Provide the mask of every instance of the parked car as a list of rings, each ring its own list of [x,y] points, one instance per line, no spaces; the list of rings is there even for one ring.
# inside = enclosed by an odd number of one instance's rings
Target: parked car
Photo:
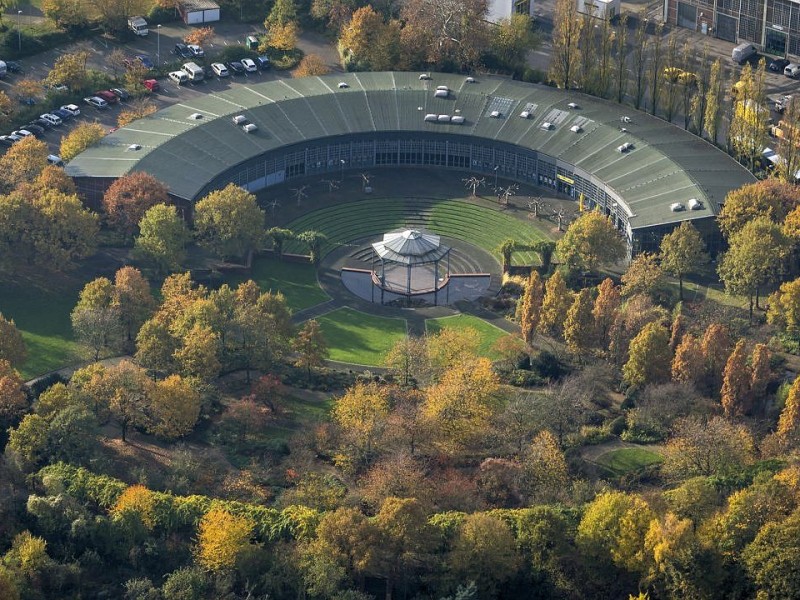
[[[38,117],[32,121],[32,123],[41,127],[45,129],[45,130],[54,127],[53,123],[41,117]]]
[[[73,116],[70,112],[60,109],[53,109],[50,114],[59,117],[62,121],[62,122],[70,120]]]
[[[20,127],[20,129],[24,129],[29,131],[33,133],[34,135],[39,136],[43,135],[45,133],[45,129],[41,126],[33,122],[28,124]]]
[[[251,73],[257,72],[258,68],[256,64],[253,60],[248,58],[245,58],[240,61],[246,72]]]
[[[200,58],[204,57],[204,51],[202,47],[198,45],[194,44],[188,44],[187,47],[191,54],[190,58],[191,57],[196,58]]]
[[[102,90],[95,92],[95,96],[103,99],[109,104],[113,104],[118,103],[119,99],[114,93],[109,90]]]
[[[47,156],[47,162],[52,165],[58,166],[62,166],[65,164],[64,163],[60,156],[59,156],[51,154]]]
[[[153,69],[155,65],[150,57],[146,55],[135,55],[135,59],[139,61],[143,66],[149,70]]]
[[[795,78],[800,74],[800,64],[794,63],[789,63],[784,69],[784,75],[788,77]]]
[[[8,71],[14,73],[22,73],[23,71],[22,64],[17,61],[9,60],[5,60],[6,66]]]
[[[109,90],[113,93],[122,101],[129,99],[130,95],[128,91],[123,88],[113,88]]]
[[[23,139],[23,136],[19,136],[16,132],[9,133],[6,137],[13,141],[15,143]]]
[[[219,77],[228,77],[230,74],[226,66],[222,63],[212,63],[211,66],[212,71]]]
[[[142,82],[145,88],[152,92],[158,91],[160,89],[160,85],[156,79],[147,79]]]
[[[92,96],[84,98],[84,102],[98,109],[103,109],[108,107],[108,103],[104,99],[97,96]]]
[[[49,123],[52,127],[60,126],[63,122],[60,116],[49,113],[41,114],[39,118]]]
[[[173,71],[168,74],[169,79],[176,83],[176,84],[181,85],[188,82],[188,77],[186,73],[182,71]]]
[[[260,55],[255,60],[258,65],[260,69],[265,70],[270,69],[271,65],[271,62],[268,56],[264,55]]]
[[[12,146],[15,142],[10,136],[6,135],[2,135],[1,137],[0,135],[0,146],[3,146],[8,147]]]
[[[775,58],[769,62],[768,68],[771,71],[779,73],[783,73],[785,67],[789,65],[790,61],[784,58]]]
[[[68,104],[60,107],[60,109],[70,113],[73,116],[80,116],[80,109],[77,105],[73,104]]]
[[[182,58],[192,58],[193,54],[187,45],[183,43],[176,43],[172,53]]]
[[[232,75],[239,75],[245,73],[245,69],[240,61],[233,61],[228,63],[228,67]]]
[[[34,135],[31,131],[24,129],[19,129],[21,130],[12,131],[11,135],[16,136],[21,139],[28,137],[33,137]]]

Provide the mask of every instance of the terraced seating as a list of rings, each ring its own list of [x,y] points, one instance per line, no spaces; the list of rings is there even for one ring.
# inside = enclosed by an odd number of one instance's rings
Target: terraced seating
[[[314,230],[324,233],[329,239],[323,251],[323,256],[336,248],[362,238],[383,233],[404,227],[421,227],[438,234],[462,240],[475,245],[494,255],[498,245],[509,238],[523,244],[531,244],[548,238],[546,233],[529,223],[493,209],[458,200],[374,198],[365,200],[323,208],[307,214],[289,223],[287,227],[296,232]],[[538,259],[534,252],[516,252],[514,256],[514,264],[535,264]],[[300,242],[295,241],[287,244],[286,251],[290,253],[298,253],[306,250]]]

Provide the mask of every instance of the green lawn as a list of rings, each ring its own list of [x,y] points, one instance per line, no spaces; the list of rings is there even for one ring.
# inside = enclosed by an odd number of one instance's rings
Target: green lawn
[[[347,308],[340,308],[317,319],[330,348],[330,358],[337,361],[370,366],[381,366],[385,355],[392,346],[406,335],[406,323],[404,319],[378,317]]]
[[[435,233],[466,241],[483,249],[497,257],[495,250],[503,241],[510,238],[524,244],[550,239],[549,233],[539,227],[533,222],[520,219],[494,208],[483,206],[464,200],[438,200],[422,198],[374,198],[355,202],[329,206],[306,214],[287,224],[288,228],[296,232],[315,230],[325,234],[329,241],[322,253],[330,252],[338,246],[354,240],[404,227],[421,227]],[[518,252],[513,255],[515,264],[534,264],[538,257],[532,252]],[[286,251],[292,253],[303,253],[307,251],[303,244],[297,241],[287,244]]]
[[[615,475],[619,476],[639,470],[645,467],[663,462],[663,457],[658,453],[654,451],[642,448],[623,448],[604,453],[597,458],[596,462],[607,469]]]
[[[283,292],[288,304],[293,310],[300,310],[324,302],[329,299],[323,290],[319,287],[313,265],[309,264],[279,261],[271,258],[259,258],[254,263],[251,273],[246,276],[238,275],[229,279],[229,285],[235,285],[247,279],[253,279],[263,291]]]
[[[487,321],[471,315],[461,314],[459,315],[426,320],[426,328],[429,333],[435,333],[444,328],[451,328],[457,330],[463,330],[467,328],[471,328],[478,332],[480,339],[480,344],[478,349],[479,355],[494,360],[499,358],[496,353],[492,352],[492,348],[497,340],[507,333]]]
[[[70,317],[70,313],[76,302],[84,282],[71,280],[45,288],[43,283],[4,281],[0,282],[0,312],[7,318],[13,318],[24,337],[28,352],[28,360],[20,370],[24,379],[29,379],[55,369],[70,365],[80,360],[78,345],[73,341]]]

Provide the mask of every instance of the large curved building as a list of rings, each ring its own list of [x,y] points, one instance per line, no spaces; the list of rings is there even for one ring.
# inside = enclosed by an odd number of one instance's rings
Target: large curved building
[[[538,185],[582,201],[585,207],[596,207],[610,215],[627,238],[631,251],[654,249],[662,235],[684,219],[694,221],[713,249],[716,245],[715,218],[728,191],[755,180],[738,162],[703,140],[660,119],[614,103],[571,92],[490,76],[470,77],[442,73],[368,72],[272,81],[210,93],[188,103],[178,103],[120,129],[69,162],[67,170],[87,198],[96,200],[114,179],[134,171],[146,171],[167,184],[174,198],[190,203],[231,182],[254,191],[292,179],[348,169],[394,166],[456,169]],[[250,133],[234,121],[237,116],[252,126]]]

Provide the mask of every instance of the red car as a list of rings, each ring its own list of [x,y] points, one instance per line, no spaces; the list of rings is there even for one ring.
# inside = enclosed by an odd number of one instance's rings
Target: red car
[[[95,95],[103,99],[110,104],[117,103],[119,100],[118,96],[109,90],[95,91]]]
[[[160,86],[157,80],[153,79],[147,79],[143,81],[143,84],[149,91],[154,92],[159,90]]]

